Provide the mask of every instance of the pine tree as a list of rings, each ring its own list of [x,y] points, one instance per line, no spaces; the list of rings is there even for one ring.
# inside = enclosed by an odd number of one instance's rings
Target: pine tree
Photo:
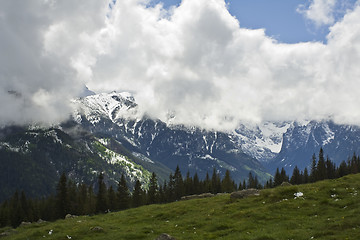
[[[202,193],[201,185],[199,179],[198,175],[196,172],[193,178],[193,190],[192,194],[198,194]]]
[[[325,163],[326,167],[326,174],[328,179],[334,179],[336,174],[336,168],[335,164],[333,164],[329,158],[328,156],[327,159]]]
[[[323,150],[321,147],[319,153],[319,158],[316,169],[317,169],[316,179],[318,180],[322,180],[327,179],[327,174],[326,170],[325,161],[324,157]]]
[[[227,169],[224,177],[222,181],[222,185],[221,188],[223,192],[230,193],[234,190],[234,184],[232,180],[230,175],[230,171],[228,170]]]
[[[64,218],[67,213],[69,213],[70,204],[68,195],[67,180],[65,173],[63,173],[61,174],[59,182],[57,186],[56,203],[56,209],[57,215],[56,213],[56,218]]]
[[[130,192],[128,188],[124,174],[122,174],[121,178],[118,184],[117,193],[117,199],[118,203],[117,205],[117,209],[123,210],[129,208],[130,206],[130,201],[131,197],[130,196]]]
[[[292,176],[290,180],[290,183],[294,185],[297,185],[302,183],[302,178],[300,174],[300,172],[297,166],[294,167],[296,168],[294,168]]]
[[[190,174],[189,170],[186,175],[186,178],[184,182],[185,195],[193,195],[194,193],[194,187],[193,180],[190,175]]]
[[[78,204],[79,208],[79,213],[80,215],[84,215],[88,212],[86,212],[86,207],[88,200],[88,191],[87,187],[84,183],[80,185],[79,191],[77,199]]]
[[[255,180],[252,173],[250,172],[249,171],[248,179],[248,183],[247,188],[256,188],[256,185]]]
[[[214,167],[213,172],[211,180],[212,192],[213,194],[220,193],[221,191],[221,182],[219,174],[217,174],[217,172],[215,168]]]
[[[304,184],[309,183],[309,177],[307,168],[305,168],[303,174],[303,182]]]
[[[183,179],[178,165],[177,167],[174,174],[174,188],[175,200],[180,200],[182,196],[184,196],[185,191],[184,186]]]
[[[169,181],[167,187],[167,191],[165,192],[166,194],[167,202],[172,202],[176,200],[175,191],[175,179],[172,173],[170,173],[169,177]]]
[[[205,180],[203,182],[203,190],[202,192],[210,193],[214,191],[213,190],[210,178],[208,172],[206,174]]]
[[[138,207],[142,205],[143,205],[143,190],[141,188],[141,184],[139,180],[136,180],[133,192],[132,199],[132,207]]]
[[[98,192],[96,198],[96,212],[99,213],[105,213],[108,209],[107,198],[106,200],[107,195],[107,191],[106,186],[103,180],[104,178],[103,174],[101,172],[98,178]]]
[[[158,186],[157,177],[155,173],[153,171],[152,176],[150,180],[149,187],[149,189],[147,195],[147,204],[153,204],[158,202]]]
[[[276,171],[274,178],[274,186],[278,186],[281,185],[281,184],[283,180],[279,171],[279,168],[277,168]]]
[[[284,168],[282,168],[280,173],[282,181],[283,182],[289,182],[289,177],[286,173],[286,172]]]
[[[107,193],[108,205],[108,209],[111,211],[117,210],[117,200],[115,192],[112,186],[110,186]]]
[[[310,182],[313,182],[317,181],[317,169],[316,167],[317,163],[315,154],[313,154],[312,159],[311,169],[310,178]]]

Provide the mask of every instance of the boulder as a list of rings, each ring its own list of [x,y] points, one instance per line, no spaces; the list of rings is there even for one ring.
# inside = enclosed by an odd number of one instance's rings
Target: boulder
[[[68,214],[65,216],[65,220],[66,219],[76,218],[78,216],[74,215]]]
[[[90,230],[96,232],[102,232],[103,230],[103,228],[99,226],[94,226],[96,227],[91,227]]]
[[[5,231],[7,232],[4,232],[0,233],[0,238],[3,237],[10,236],[11,234],[12,233]]]
[[[260,195],[260,191],[256,189],[243,189],[245,190],[238,191],[231,193],[230,198],[233,199],[239,199],[246,198],[250,196],[258,196]]]
[[[36,222],[39,224],[44,223],[48,222],[47,221],[40,219]]]
[[[31,222],[27,222],[23,221],[24,222],[21,222],[20,226],[24,226],[31,225]]]
[[[165,233],[162,234],[158,237],[154,240],[177,240],[175,238]]]

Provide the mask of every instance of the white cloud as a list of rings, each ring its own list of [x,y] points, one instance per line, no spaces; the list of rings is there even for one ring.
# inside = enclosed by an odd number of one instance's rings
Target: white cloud
[[[317,27],[319,27],[325,25],[332,25],[335,21],[334,12],[336,4],[337,4],[337,0],[312,0],[310,5],[307,7],[301,4],[297,10],[298,12],[304,15],[304,17],[314,22]]]
[[[6,20],[0,22],[0,29],[4,37],[0,38],[0,49],[7,54],[0,56],[0,96],[0,110],[6,113],[1,115],[0,122],[11,122],[46,121],[53,121],[67,115],[66,100],[80,91],[84,82],[93,90],[100,92],[122,89],[134,91],[138,102],[149,115],[166,121],[170,112],[175,114],[174,123],[188,124],[217,129],[228,129],[237,125],[239,121],[258,122],[268,120],[321,119],[330,117],[339,122],[360,124],[360,114],[358,92],[360,85],[359,78],[360,6],[348,12],[342,20],[331,27],[327,44],[313,42],[294,44],[281,44],[266,35],[263,29],[253,30],[241,28],[237,20],[230,15],[224,0],[183,0],[180,6],[167,11],[160,5],[146,8],[146,1],[125,0],[119,1],[109,10],[108,5],[98,0],[75,2],[69,0],[41,2],[32,0],[18,11],[13,1],[0,3],[0,17]],[[20,98],[6,92],[12,90],[23,93]],[[22,20],[21,16],[28,16]]]

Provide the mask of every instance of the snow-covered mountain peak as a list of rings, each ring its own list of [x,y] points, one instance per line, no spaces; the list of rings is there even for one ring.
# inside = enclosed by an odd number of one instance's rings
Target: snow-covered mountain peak
[[[238,140],[242,150],[246,153],[254,157],[260,161],[267,161],[271,159],[277,155],[280,151],[282,147],[283,139],[283,135],[294,123],[284,122],[273,123],[271,122],[266,122],[264,123],[255,125],[247,124],[242,124],[234,131],[234,135],[236,136]]]
[[[77,99],[73,101],[74,105],[74,117],[77,122],[81,122],[81,115],[85,115],[86,118],[93,124],[98,122],[101,117],[106,117],[115,123],[119,119],[123,118],[128,119],[137,119],[137,105],[134,98],[131,93],[125,92],[118,93],[116,92],[112,92],[110,93],[103,93],[89,96],[82,98]]]

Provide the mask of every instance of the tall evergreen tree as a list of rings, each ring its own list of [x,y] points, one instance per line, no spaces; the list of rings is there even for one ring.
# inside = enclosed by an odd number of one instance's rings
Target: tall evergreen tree
[[[153,171],[152,176],[150,180],[149,187],[149,189],[147,195],[147,203],[149,204],[153,204],[158,202],[158,186],[157,177],[155,173]]]
[[[277,168],[276,171],[274,178],[274,186],[278,186],[281,185],[281,184],[283,180],[280,173],[279,168]]]
[[[194,190],[194,186],[192,177],[190,176],[190,172],[188,171],[186,175],[186,177],[184,183],[185,195],[191,195],[195,193]]]
[[[130,192],[128,188],[124,174],[122,174],[121,178],[118,184],[117,193],[118,209],[122,210],[126,209],[130,207],[130,202],[131,198],[130,196]]]
[[[224,177],[222,181],[222,185],[221,188],[223,192],[230,193],[233,191],[234,191],[234,184],[232,180],[230,175],[230,171],[228,170],[227,169]]]
[[[309,176],[307,168],[305,167],[303,174],[303,183],[306,183],[304,184],[309,183]]]
[[[107,192],[108,205],[108,209],[111,211],[117,210],[117,199],[116,194],[112,186],[110,186]]]
[[[214,167],[212,176],[211,181],[212,193],[217,194],[215,193],[220,193],[221,191],[221,182],[220,177],[215,168]]]
[[[180,200],[183,195],[184,197],[185,192],[183,180],[181,172],[179,168],[179,166],[177,166],[174,175],[174,188],[175,200]]]
[[[282,181],[283,182],[289,182],[289,177],[286,173],[286,172],[284,168],[282,168],[280,173]]]
[[[317,181],[317,167],[316,169],[317,162],[315,154],[315,152],[312,157],[311,169],[310,176],[310,182],[314,182]]]
[[[326,169],[324,155],[323,150],[321,147],[319,153],[319,158],[316,169],[317,169],[316,174],[316,180],[322,180],[327,179],[327,174]]]
[[[139,180],[136,180],[132,196],[132,207],[138,207],[142,205],[143,205],[143,190],[141,188],[141,184]]]
[[[302,183],[302,175],[301,177],[300,172],[297,166],[294,167],[296,168],[294,168],[292,176],[290,180],[290,183],[294,185],[297,185]]]
[[[99,213],[104,213],[108,210],[107,197],[107,191],[106,186],[104,182],[104,178],[103,173],[100,173],[99,177],[98,178],[98,192],[96,198],[96,212]]]
[[[193,178],[193,190],[192,194],[198,194],[202,193],[202,188],[200,183],[199,178],[197,173],[196,172]]]
[[[70,201],[69,203],[67,180],[65,173],[61,173],[63,174],[60,176],[59,182],[57,186],[56,201],[56,209],[57,215],[56,213],[56,218],[64,218],[67,213],[69,213]]]

